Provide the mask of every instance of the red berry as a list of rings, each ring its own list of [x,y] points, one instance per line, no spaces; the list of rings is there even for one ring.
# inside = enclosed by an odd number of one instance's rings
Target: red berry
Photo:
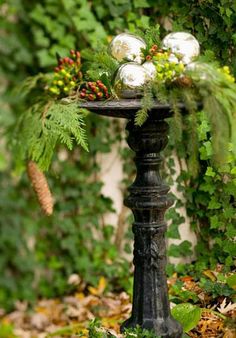
[[[59,72],[60,68],[59,67],[55,67],[54,70],[55,72]]]
[[[93,94],[89,94],[88,97],[89,100],[92,101],[95,99],[95,95]]]
[[[83,99],[86,95],[86,93],[82,92],[80,94],[81,99],[82,97]]]
[[[102,84],[101,81],[98,85],[99,88],[102,89],[104,88],[103,82]]]
[[[147,61],[150,61],[152,59],[151,55],[147,55],[146,58]]]
[[[92,88],[93,92],[97,93],[98,91],[99,93],[99,88],[97,86],[93,86]]]
[[[75,51],[74,50],[70,50],[70,55],[74,56],[75,55]]]
[[[103,96],[103,93],[102,92],[98,92],[97,95],[97,96],[100,100]]]
[[[76,54],[77,58],[80,58],[81,55],[79,51],[76,51]]]
[[[153,45],[152,48],[155,52],[158,48],[158,46],[157,45]]]
[[[58,61],[58,64],[61,65],[65,62],[64,61],[61,57]]]

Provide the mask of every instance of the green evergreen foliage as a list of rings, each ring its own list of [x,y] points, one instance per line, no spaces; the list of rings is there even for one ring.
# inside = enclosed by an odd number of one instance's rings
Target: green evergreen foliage
[[[20,164],[25,160],[31,159],[37,162],[39,166],[43,170],[48,170],[57,144],[64,144],[69,150],[73,150],[73,143],[79,145],[84,149],[88,151],[88,147],[84,125],[84,110],[79,109],[78,103],[68,103],[48,101],[45,105],[45,102],[35,104],[25,113],[21,117],[15,133],[16,145],[15,143],[16,161]]]
[[[148,117],[148,112],[152,106],[152,97],[151,93],[163,102],[170,102],[174,115],[174,123],[172,123],[174,130],[172,134],[177,142],[182,140],[183,128],[188,128],[190,144],[189,151],[191,155],[190,160],[191,164],[190,167],[196,176],[198,168],[197,157],[196,151],[198,152],[197,136],[196,132],[197,128],[197,118],[196,114],[199,109],[199,103],[202,103],[203,109],[210,123],[211,127],[213,151],[213,159],[218,165],[225,162],[228,152],[228,144],[232,142],[233,148],[233,154],[236,155],[236,118],[235,114],[236,108],[236,84],[230,82],[225,74],[212,64],[205,63],[193,70],[185,72],[186,76],[190,76],[193,81],[192,85],[186,88],[173,84],[168,87],[168,83],[165,88],[163,85],[159,86],[158,80],[154,80],[153,89],[149,89],[149,95],[145,95],[142,101],[143,108],[137,112],[135,121],[137,125],[142,125]],[[185,126],[178,105],[181,102],[184,103],[189,114],[189,118],[185,119]]]
[[[135,123],[137,126],[141,126],[146,120],[148,117],[148,111],[152,108],[153,102],[153,97],[150,88],[146,87],[145,89],[144,87],[144,95],[141,102],[142,106],[142,110],[141,108],[137,113],[135,117]]]

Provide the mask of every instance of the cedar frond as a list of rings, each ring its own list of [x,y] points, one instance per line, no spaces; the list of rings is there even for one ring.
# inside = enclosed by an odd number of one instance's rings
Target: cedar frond
[[[147,120],[148,116],[148,111],[151,110],[151,109],[153,105],[153,97],[152,92],[149,87],[145,87],[144,90],[143,97],[141,101],[142,108],[136,113],[135,120],[135,125],[140,126],[142,126],[145,121]]]

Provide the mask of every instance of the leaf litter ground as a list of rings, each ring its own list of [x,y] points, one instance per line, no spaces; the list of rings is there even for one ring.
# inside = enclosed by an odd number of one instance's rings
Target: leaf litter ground
[[[124,292],[118,294],[109,292],[105,293],[107,283],[105,278],[101,277],[97,288],[87,286],[83,283],[79,282],[77,292],[72,295],[59,299],[45,299],[39,300],[33,308],[28,306],[26,302],[17,302],[13,312],[6,314],[0,308],[0,338],[48,338],[53,337],[57,338],[64,337],[89,337],[88,325],[91,320],[100,319],[101,327],[97,329],[103,335],[98,337],[115,337],[120,338],[124,336],[120,334],[120,324],[130,316],[132,307],[129,295]],[[204,309],[202,309],[201,317],[198,323],[185,337],[198,338],[232,338],[236,337],[235,325],[236,309],[236,305],[231,303],[225,298],[218,299],[214,304],[210,303],[210,299],[192,278],[184,278],[183,291],[188,291],[195,292],[201,303],[205,303]],[[176,277],[168,279],[169,289],[176,281]],[[76,275],[72,275],[68,282],[71,284],[76,283]],[[139,335],[134,335],[134,337],[139,337]],[[172,302],[171,305],[176,306]]]

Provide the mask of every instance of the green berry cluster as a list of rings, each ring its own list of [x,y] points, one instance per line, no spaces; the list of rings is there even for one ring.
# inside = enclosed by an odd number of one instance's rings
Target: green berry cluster
[[[97,82],[87,82],[82,85],[80,91],[80,95],[79,95],[81,99],[90,100],[88,101],[103,100],[109,98],[110,95],[109,95],[107,87],[99,80],[95,81]]]
[[[47,88],[50,93],[57,96],[68,96],[71,92],[77,88],[82,79],[81,64],[81,57],[79,51],[70,50],[70,57],[66,57],[58,59],[58,65],[54,69],[54,74],[49,86]]]
[[[153,57],[153,61],[156,68],[157,73],[156,74],[156,79],[161,82],[172,81],[176,80],[177,78],[183,74],[185,67],[183,63],[182,62],[178,62],[170,61],[171,53],[170,51],[158,51]]]
[[[184,65],[183,63],[179,61],[179,57],[177,54],[173,54],[170,50],[166,51],[162,49],[156,45],[153,45],[150,49],[146,51],[145,56],[146,61],[152,61],[156,67],[157,72],[156,73],[156,79],[161,82],[169,81],[173,81],[177,79],[179,76],[183,74],[184,69]]]

